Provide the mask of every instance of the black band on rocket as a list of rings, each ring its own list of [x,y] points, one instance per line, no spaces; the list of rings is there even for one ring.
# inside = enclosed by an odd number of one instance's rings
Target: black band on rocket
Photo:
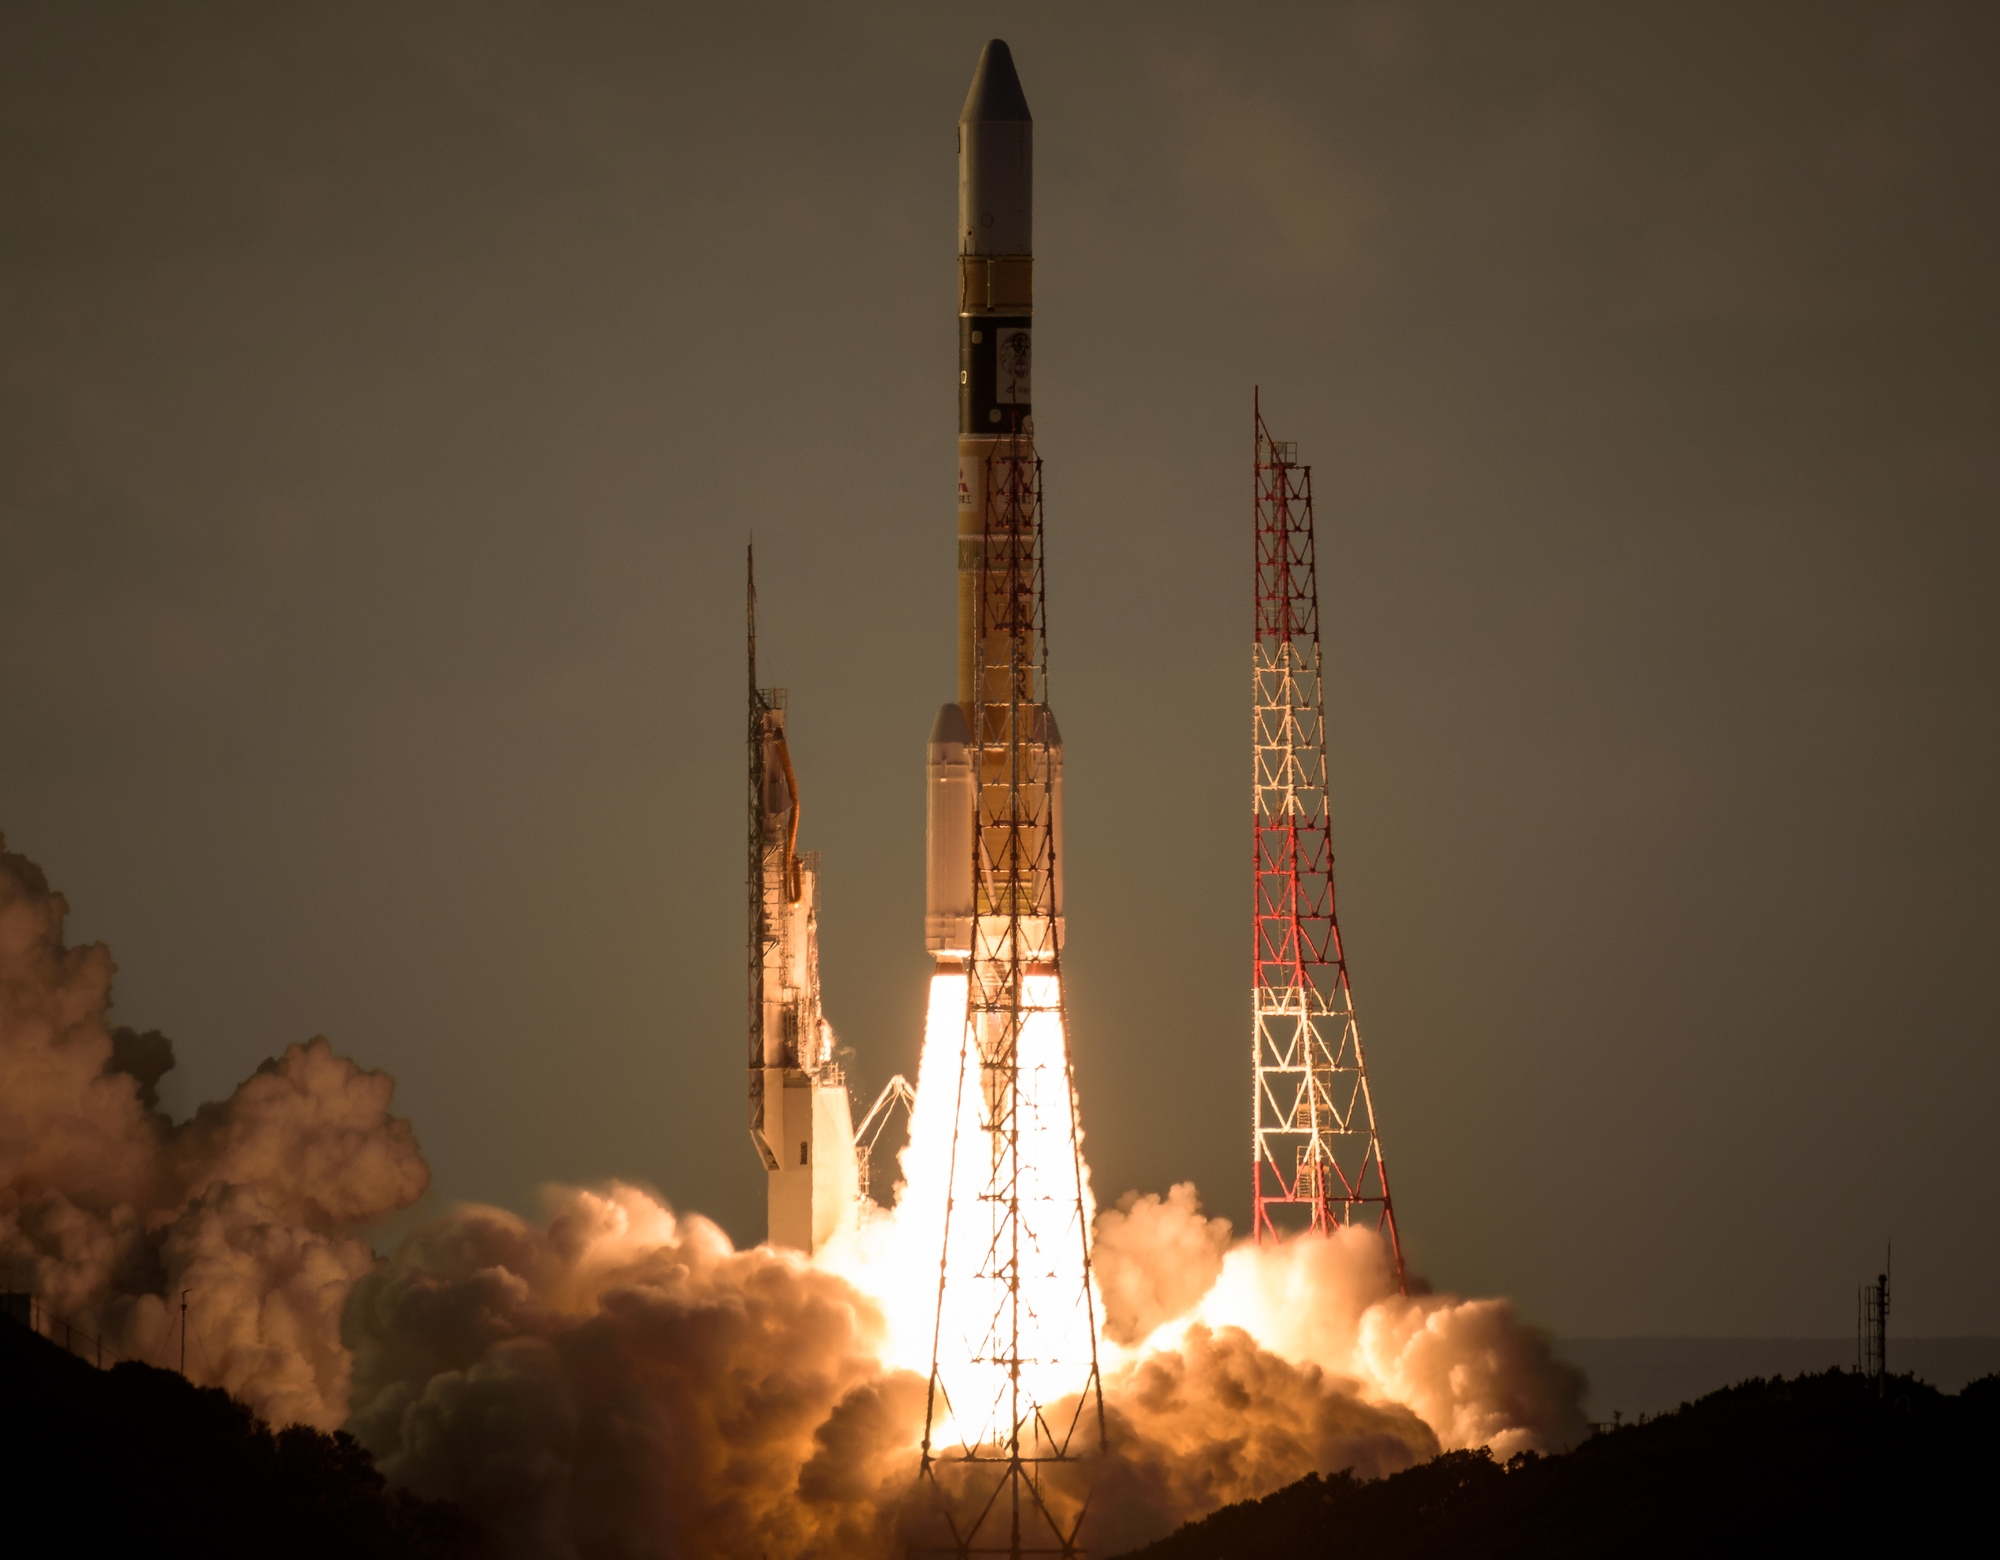
[[[1031,317],[1025,316],[960,315],[960,434],[983,435],[1016,432],[1031,414]]]

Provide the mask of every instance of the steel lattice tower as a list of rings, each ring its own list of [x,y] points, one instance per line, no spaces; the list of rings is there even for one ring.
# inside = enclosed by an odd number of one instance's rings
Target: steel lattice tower
[[[1325,1232],[1373,1206],[1403,1283],[1403,1263],[1336,913],[1327,788],[1326,730],[1310,468],[1297,464],[1295,444],[1273,441],[1255,402],[1255,630],[1253,668],[1253,1231],[1258,1242],[1281,1233],[1271,1211],[1280,1206],[1303,1207],[1312,1230]]]
[[[1057,1497],[1046,1481],[1054,1466],[1082,1460],[1077,1434],[1093,1411],[1101,1450],[1104,1425],[1075,1102],[1062,1004],[1055,806],[1059,742],[1047,707],[1040,462],[1019,432],[985,461],[987,526],[978,546],[974,741],[973,911],[967,999],[923,1450],[923,1472],[936,1484],[956,1555],[1076,1555],[1085,1506]],[[1038,1388],[1058,1378],[1076,1401],[1066,1414]],[[1062,1146],[1055,1165],[1022,1153],[1024,1140]],[[970,1155],[979,1190],[971,1199],[959,1195],[960,1169]],[[977,1131],[964,1130],[975,1088]]]

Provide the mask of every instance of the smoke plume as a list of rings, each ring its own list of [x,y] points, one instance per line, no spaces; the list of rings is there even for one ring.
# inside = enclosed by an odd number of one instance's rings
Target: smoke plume
[[[466,1208],[408,1238],[386,1271],[362,1280],[349,1311],[347,1337],[356,1354],[353,1430],[393,1480],[466,1503],[489,1517],[514,1554],[703,1555],[884,1554],[897,1491],[915,1463],[924,1382],[882,1367],[880,1310],[844,1281],[767,1247],[737,1252],[719,1229],[701,1217],[680,1217],[638,1188],[557,1192],[545,1229],[493,1208]]]
[[[1401,1406],[1417,1416],[1443,1450],[1486,1446],[1503,1459],[1520,1451],[1548,1452],[1572,1444],[1586,1432],[1581,1412],[1582,1375],[1553,1356],[1550,1336],[1521,1322],[1508,1301],[1398,1292],[1391,1253],[1377,1233],[1357,1225],[1260,1247],[1243,1242],[1219,1251],[1227,1221],[1204,1219],[1192,1184],[1182,1183],[1166,1198],[1120,1202],[1127,1221],[1117,1229],[1109,1252],[1113,1282],[1127,1295],[1185,1297],[1194,1281],[1179,1277],[1202,1251],[1210,1253],[1203,1291],[1162,1321],[1128,1357],[1143,1358],[1206,1330],[1239,1330],[1294,1369],[1319,1372],[1365,1404]],[[1107,1288],[1107,1334],[1114,1320]]]
[[[923,1373],[890,1362],[883,1306],[866,1281],[766,1247],[738,1252],[708,1220],[676,1214],[641,1189],[555,1192],[545,1228],[495,1209],[463,1208],[410,1237],[384,1270],[360,1281],[346,1315],[355,1357],[353,1430],[395,1480],[486,1514],[510,1555],[887,1557],[913,1538],[938,1537],[933,1492],[916,1481],[925,1397]],[[1314,1470],[1384,1475],[1456,1446],[1554,1450],[1580,1436],[1579,1379],[1499,1302],[1400,1296],[1380,1240],[1360,1229],[1265,1249],[1227,1245],[1227,1222],[1205,1217],[1191,1185],[1124,1201],[1098,1219],[1108,1309],[1104,1375],[1109,1449],[1078,1471],[1092,1489],[1086,1540],[1101,1552],[1144,1542],[1221,1504],[1265,1494]]]
[[[424,1191],[429,1174],[408,1123],[388,1114],[394,1081],[334,1055],[323,1037],[292,1046],[264,1064],[224,1102],[207,1104],[179,1125],[157,1109],[157,1084],[173,1064],[172,1046],[161,1034],[113,1027],[108,1019],[115,965],[103,944],[70,947],[63,936],[67,905],[35,865],[0,842],[0,1284],[30,1292],[121,1356],[168,1364],[179,1359],[179,1296],[188,1290],[187,1363],[196,1382],[225,1387],[274,1423],[338,1427],[347,1413],[349,1358],[339,1339],[339,1317],[353,1283],[378,1260],[369,1245],[340,1230],[407,1205]]]
[[[765,1247],[739,1251],[715,1225],[629,1185],[552,1190],[542,1224],[493,1208],[459,1207],[409,1235],[386,1262],[349,1231],[418,1197],[429,1176],[408,1124],[389,1114],[393,1080],[335,1056],[323,1039],[287,1048],[229,1096],[177,1125],[157,1108],[157,1084],[174,1060],[165,1038],[109,1024],[113,964],[106,948],[65,944],[65,904],[26,859],[0,851],[0,1275],[138,1358],[173,1359],[179,1292],[192,1289],[187,1365],[196,1380],[227,1387],[275,1423],[346,1424],[394,1481],[460,1503],[484,1520],[498,1552],[524,1560],[576,1557],[886,1557],[941,1535],[934,1490],[918,1479],[930,1341],[912,1272],[935,1266],[935,1209],[900,1186],[896,1209],[867,1218],[851,1244],[815,1260]],[[1221,1504],[1264,1494],[1313,1470],[1383,1475],[1457,1446],[1553,1450],[1580,1436],[1580,1381],[1502,1301],[1399,1294],[1383,1243],[1360,1228],[1260,1248],[1239,1243],[1185,1183],[1164,1194],[1128,1195],[1095,1217],[1094,1252],[1107,1441],[1098,1451],[1091,1403],[1082,1404],[1087,1463],[1048,1488],[1057,1503],[1092,1502],[1083,1541],[1101,1553],[1142,1543]],[[920,1161],[905,1150],[905,1182],[924,1187]]]
[[[1108,1340],[1128,1346],[1140,1342],[1166,1322],[1188,1313],[1220,1276],[1231,1236],[1227,1219],[1203,1217],[1194,1183],[1184,1182],[1172,1186],[1166,1198],[1129,1192],[1096,1219],[1093,1261],[1103,1300],[1103,1333]]]

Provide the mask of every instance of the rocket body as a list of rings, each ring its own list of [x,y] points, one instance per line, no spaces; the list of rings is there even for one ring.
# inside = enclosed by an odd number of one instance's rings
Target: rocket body
[[[1032,121],[1007,47],[996,39],[984,49],[958,127],[958,183],[959,413],[957,502],[959,610],[958,703],[967,712],[974,706],[978,610],[974,596],[980,563],[979,545],[988,529],[993,459],[1016,452],[1033,461],[1032,374]]]
[[[943,966],[970,958],[974,920],[1018,906],[1032,911],[1022,934],[1052,953],[1060,895],[1061,739],[1039,684],[1040,624],[1021,600],[1023,559],[1039,569],[1039,475],[1033,425],[1032,121],[1007,45],[994,39],[981,56],[958,126],[958,238],[959,426],[957,442],[957,698],[938,712],[927,751],[928,835],[926,946]],[[997,856],[993,819],[1011,818],[1009,841]],[[1024,844],[1019,829],[1024,804],[1039,838]],[[1016,798],[996,812],[996,788]],[[1040,602],[1038,575],[1030,593]]]

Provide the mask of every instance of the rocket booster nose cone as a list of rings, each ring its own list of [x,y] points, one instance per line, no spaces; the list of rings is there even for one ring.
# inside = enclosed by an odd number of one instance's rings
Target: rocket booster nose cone
[[[962,708],[956,703],[948,703],[942,706],[934,723],[929,739],[931,745],[968,745],[971,740],[970,728]]]
[[[960,119],[961,124],[984,122],[1031,122],[1031,115],[1007,43],[993,38],[982,51]]]

